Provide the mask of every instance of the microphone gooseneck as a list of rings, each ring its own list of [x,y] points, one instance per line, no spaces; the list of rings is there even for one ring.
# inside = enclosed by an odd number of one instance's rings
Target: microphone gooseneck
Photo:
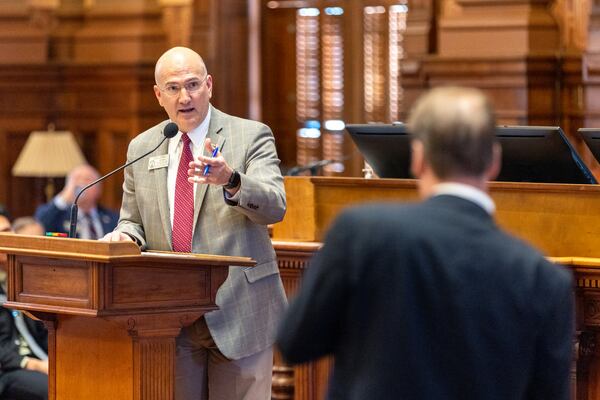
[[[86,190],[109,177],[134,163],[147,156],[156,150],[163,144],[165,140],[172,138],[177,134],[179,130],[177,124],[170,122],[163,128],[163,138],[156,147],[133,160],[128,162],[105,175],[99,178],[82,188],[76,196],[71,207],[70,216],[70,221],[69,238],[75,238],[76,234],[78,210],[77,202],[80,197]]]

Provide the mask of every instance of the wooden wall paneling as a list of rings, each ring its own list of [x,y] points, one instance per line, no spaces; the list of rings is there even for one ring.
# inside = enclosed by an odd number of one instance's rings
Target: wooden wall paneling
[[[135,83],[135,88],[131,95],[130,104],[135,112],[136,118],[130,120],[128,139],[132,139],[140,133],[150,128],[159,122],[169,118],[163,108],[159,105],[154,93],[153,87],[155,83],[154,78],[154,62],[136,66]]]
[[[344,80],[345,84],[344,89],[345,106],[344,113],[346,123],[364,123],[364,74],[363,51],[363,19],[362,0],[351,0],[345,10],[345,22],[344,39],[345,43],[352,44],[345,46],[344,75]],[[347,151],[350,157],[344,162],[347,176],[363,176],[364,160],[351,140],[346,132],[348,144]]]
[[[105,174],[113,170],[126,162],[126,154],[129,141],[127,130],[111,129],[101,129],[97,134],[96,164],[101,174]],[[103,182],[103,194],[100,201],[105,206],[116,210],[120,209],[122,198],[122,186],[124,179],[123,171],[113,175]],[[99,154],[98,149],[101,149],[103,153]]]
[[[215,0],[194,0],[193,5],[193,22],[191,36],[191,47],[196,51],[201,54],[210,73],[218,68],[215,55],[217,51],[227,51],[227,48],[223,49],[219,49],[217,43],[217,28],[216,24],[217,18],[217,14],[215,4]]]
[[[481,0],[446,0],[442,5],[442,11],[438,23],[438,51],[440,55],[453,56],[497,56],[508,55],[553,54],[557,49],[559,42],[559,32],[556,20],[552,16],[550,6],[555,0],[516,0],[508,2]]]
[[[600,52],[600,0],[586,0],[586,2],[590,8],[589,17],[589,21],[584,25],[588,28],[587,31],[587,35],[584,49],[591,53]],[[574,22],[578,23],[579,21]]]
[[[435,17],[435,13],[434,0],[409,0],[408,5],[409,11],[407,14],[407,27],[404,35],[405,39],[403,44],[404,50],[407,56],[422,56],[435,51],[435,36],[431,36],[436,32]]]
[[[522,0],[507,2],[491,2],[483,0],[448,0],[442,4],[438,21],[438,52],[425,61],[424,67],[430,87],[452,84],[478,87],[487,92],[495,104],[499,124],[554,125],[559,124],[560,102],[560,44],[558,26],[551,13],[549,6],[553,1]]]
[[[444,85],[457,85],[478,87],[488,94],[495,106],[498,123],[503,124],[538,125],[558,125],[559,92],[556,79],[559,69],[559,61],[555,56],[489,58],[485,57],[451,57],[433,56],[423,61],[423,72],[426,76],[428,87],[434,87]]]
[[[47,33],[44,28],[32,24],[30,12],[27,0],[2,0],[0,3],[0,64],[13,64],[17,63],[38,64],[44,63],[47,59],[48,37]]]
[[[271,8],[267,7],[267,1],[262,1],[262,35],[261,44],[262,84],[261,88],[262,96],[262,119],[274,132],[278,154],[284,169],[290,168],[296,164],[296,132],[299,126],[296,117],[296,65],[295,30],[296,8],[291,7]]]
[[[75,59],[75,33],[82,29],[85,22],[85,15],[86,9],[84,6],[84,0],[61,0],[58,9],[55,10],[56,18],[56,24],[50,32],[49,49],[49,59],[59,62],[66,62]]]
[[[407,26],[404,38],[404,47],[405,55],[400,65],[402,77],[402,104],[399,105],[399,121],[406,122],[411,107],[419,96],[426,90],[428,84],[423,69],[423,60],[436,51],[436,26],[435,22],[436,14],[435,4],[434,0],[411,0],[409,3],[409,11],[407,15]]]
[[[125,2],[120,0],[103,0],[94,2],[85,10],[84,18],[85,22],[81,29],[74,33],[73,60],[79,63],[118,63],[155,62],[166,48],[167,41],[162,22],[162,14],[156,2],[149,0],[130,0]]]
[[[249,117],[249,93],[248,88],[249,82],[248,25],[248,5],[246,0],[221,0],[214,3],[216,18],[213,27],[216,31],[215,37],[217,49],[214,55],[216,67],[212,72],[215,84],[213,92],[214,105],[230,114],[246,118]]]
[[[592,12],[594,0],[555,0],[551,5],[552,14],[555,18],[560,29],[560,33],[561,47],[567,51],[577,50],[580,51],[589,46],[589,37],[588,32],[590,25],[594,23],[590,15]]]
[[[166,47],[181,46],[189,47],[191,42],[191,32],[194,14],[193,6],[193,0],[158,0],[162,10],[162,20],[165,33],[167,37],[166,42]]]

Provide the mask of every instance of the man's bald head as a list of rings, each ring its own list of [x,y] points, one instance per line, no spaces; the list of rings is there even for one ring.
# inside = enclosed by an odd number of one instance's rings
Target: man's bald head
[[[174,47],[164,52],[157,61],[155,68],[155,83],[160,86],[164,83],[163,73],[166,68],[171,72],[186,70],[190,68],[194,68],[198,74],[204,76],[207,72],[205,64],[201,56],[191,49],[184,47]]]
[[[198,127],[207,117],[212,95],[212,76],[208,73],[204,62],[199,54],[189,48],[181,47],[175,47],[165,52],[158,60],[155,69],[155,79],[154,92],[159,103],[165,110],[172,122],[176,123],[181,132],[190,132]]]

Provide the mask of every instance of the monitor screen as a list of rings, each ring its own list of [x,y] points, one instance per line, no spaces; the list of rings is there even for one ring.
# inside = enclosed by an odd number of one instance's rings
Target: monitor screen
[[[578,130],[578,133],[592,153],[596,160],[600,162],[600,129],[596,128],[582,128]]]
[[[560,127],[532,126],[499,126],[496,130],[496,135],[502,147],[502,169],[496,181],[558,183],[597,183],[593,175],[566,138]],[[393,124],[348,124],[346,129],[362,155],[380,178],[412,178],[410,171],[410,143],[411,137],[403,123]],[[588,144],[595,155],[600,153],[600,130],[595,130],[597,141],[597,152]]]
[[[362,155],[366,161],[373,169],[378,176],[382,178],[412,178],[410,171],[410,136],[406,130],[405,125],[400,123],[392,124],[350,124],[346,125],[346,129]]]
[[[496,130],[496,135],[502,147],[502,168],[497,180],[501,181],[524,182],[566,183],[596,183],[594,176],[584,163],[566,138],[560,127],[530,126],[499,126]]]

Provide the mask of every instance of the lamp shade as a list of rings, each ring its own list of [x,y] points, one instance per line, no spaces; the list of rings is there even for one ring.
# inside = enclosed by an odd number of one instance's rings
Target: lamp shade
[[[29,136],[25,145],[12,169],[13,176],[26,177],[64,177],[76,166],[86,163],[86,160],[81,151],[71,132],[65,131],[34,131]]]

